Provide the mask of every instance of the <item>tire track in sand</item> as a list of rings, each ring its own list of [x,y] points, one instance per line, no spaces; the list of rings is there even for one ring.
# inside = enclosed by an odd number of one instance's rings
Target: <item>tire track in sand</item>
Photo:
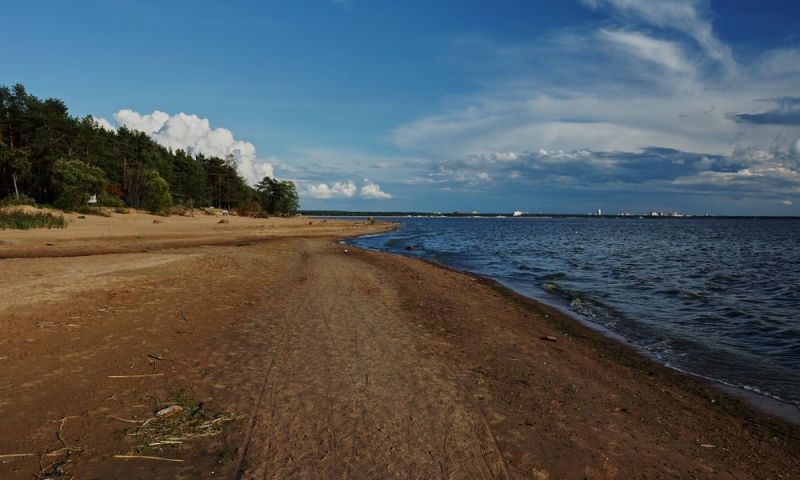
[[[279,337],[272,349],[268,364],[264,372],[264,376],[259,385],[258,394],[248,422],[243,442],[237,456],[237,475],[242,476],[242,466],[250,447],[253,430],[257,421],[262,415],[262,408],[265,396],[270,395],[268,407],[271,419],[275,417],[275,393],[277,389],[277,377],[283,365],[288,360],[289,352],[286,346],[290,336],[290,322],[298,317],[298,313],[310,291],[309,285],[302,273],[314,274],[306,267],[307,255],[303,255],[301,268],[297,269],[293,268],[289,269],[285,268],[278,270],[291,273],[290,278],[285,278],[278,282],[272,282],[271,286],[277,299],[289,299],[287,289],[299,288],[292,293],[301,300],[294,305],[294,312],[288,315],[283,315],[283,320]],[[280,301],[274,307],[277,311],[282,312],[292,308],[292,304],[283,306]],[[271,441],[267,440],[266,451],[268,457]]]
[[[377,268],[342,253],[342,248],[328,243],[300,239],[291,241],[297,252],[289,255],[291,273],[276,290],[279,296],[269,307],[273,323],[279,324],[280,333],[264,340],[264,370],[252,416],[237,460],[239,478],[508,478],[507,468],[484,415],[451,369],[426,350],[415,329],[402,320],[401,300]]]

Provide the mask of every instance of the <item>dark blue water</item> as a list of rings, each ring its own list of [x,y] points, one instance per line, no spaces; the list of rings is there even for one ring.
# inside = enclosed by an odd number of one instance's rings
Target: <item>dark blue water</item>
[[[349,242],[360,247],[415,256],[495,279],[523,294],[549,303],[565,305],[575,316],[610,331],[647,350],[668,366],[800,406],[800,219],[628,219],[598,218],[566,219],[502,218],[403,218],[400,230],[386,234],[355,239]],[[404,249],[412,244],[418,249],[411,251]]]

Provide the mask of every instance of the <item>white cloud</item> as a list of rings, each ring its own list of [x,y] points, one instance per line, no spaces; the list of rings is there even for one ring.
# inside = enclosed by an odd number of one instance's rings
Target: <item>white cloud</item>
[[[361,188],[361,197],[367,199],[376,199],[374,200],[388,199],[392,198],[392,195],[382,191],[380,185],[373,183],[369,182]]]
[[[107,131],[112,132],[116,132],[117,130],[115,126],[105,119],[101,118],[97,119],[94,119],[97,126]]]
[[[476,72],[488,69],[493,74],[483,90],[460,98],[450,97],[442,110],[394,128],[389,139],[397,147],[426,152],[431,156],[462,159],[487,152],[524,152],[589,149],[596,152],[634,152],[643,147],[655,146],[714,155],[731,155],[740,144],[764,145],[785,132],[798,144],[800,137],[798,126],[774,123],[736,122],[731,118],[749,118],[744,113],[764,110],[758,99],[800,98],[800,49],[744,52],[747,61],[737,64],[730,49],[714,35],[707,0],[583,0],[584,5],[611,13],[617,22],[583,34],[575,30],[560,32],[523,45],[499,44],[486,40],[458,51],[463,64],[472,65]]]
[[[336,182],[329,186],[329,185],[323,183],[308,185],[305,189],[305,194],[315,199],[347,198],[352,197],[356,194],[357,188],[353,181],[349,181],[345,183],[341,182]]]
[[[700,10],[708,4],[708,0],[660,0],[656,2],[649,0],[583,0],[584,4],[595,9],[606,9],[619,16],[625,21],[647,24],[661,28],[677,30],[691,37],[708,57],[718,62],[731,73],[737,68],[730,48],[718,39],[714,33],[711,22],[707,18],[707,12]]]
[[[273,163],[279,162],[274,157],[266,161],[257,157],[255,146],[251,143],[235,139],[231,131],[224,128],[211,128],[209,120],[182,113],[171,115],[157,110],[150,114],[143,115],[128,109],[124,109],[112,115],[118,125],[146,133],[155,141],[168,148],[185,150],[191,153],[223,158],[232,154],[236,159],[239,171],[248,183],[253,185],[267,176],[274,177]],[[101,119],[106,124],[111,124]]]
[[[159,131],[170,117],[167,113],[156,110],[152,114],[142,115],[129,109],[123,109],[112,115],[119,126],[124,126],[132,130],[136,130],[151,135]]]
[[[603,29],[598,34],[600,39],[622,48],[622,53],[634,55],[640,59],[656,64],[678,73],[693,73],[693,68],[686,60],[680,46],[672,42],[652,38],[638,32],[614,31]]]

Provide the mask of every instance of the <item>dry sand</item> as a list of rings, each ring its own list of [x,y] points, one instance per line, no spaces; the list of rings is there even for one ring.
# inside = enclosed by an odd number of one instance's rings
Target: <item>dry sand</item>
[[[800,446],[799,430],[758,412],[694,379],[662,367],[550,310],[488,281],[412,259],[342,247],[335,239],[380,231],[387,225],[303,219],[256,219],[202,215],[162,217],[134,213],[109,217],[67,215],[71,222],[66,230],[0,231],[0,325],[0,479],[61,478],[488,478],[553,479],[598,478],[798,478]],[[184,411],[160,418],[156,411],[179,405]]]

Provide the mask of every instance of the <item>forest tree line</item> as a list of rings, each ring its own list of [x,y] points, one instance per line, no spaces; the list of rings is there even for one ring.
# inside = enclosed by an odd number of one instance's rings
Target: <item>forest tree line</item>
[[[116,132],[103,129],[90,115],[80,119],[69,116],[65,103],[57,99],[42,100],[26,92],[25,86],[18,84],[11,88],[0,86],[0,198],[18,199],[28,197],[41,204],[51,205],[69,211],[85,208],[91,196],[95,196],[98,206],[120,207],[125,206],[167,214],[176,205],[192,208],[212,206],[237,211],[243,215],[293,215],[300,206],[294,183],[266,177],[254,187],[249,186],[239,172],[233,154],[223,158],[189,153],[180,149],[174,151],[158,144],[145,133],[121,127]]]

